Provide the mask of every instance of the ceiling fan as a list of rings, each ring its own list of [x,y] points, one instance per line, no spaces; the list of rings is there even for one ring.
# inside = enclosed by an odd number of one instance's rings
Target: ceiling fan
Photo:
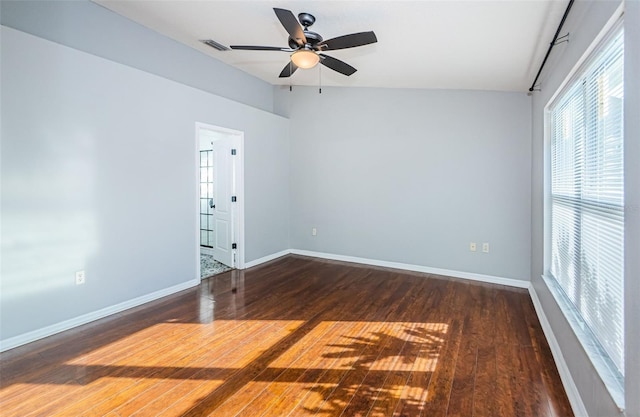
[[[324,40],[322,36],[308,29],[316,20],[314,16],[308,13],[300,13],[297,20],[290,10],[274,8],[275,14],[289,35],[288,42],[289,47],[254,46],[250,45],[231,45],[230,48],[236,50],[269,51],[279,51],[291,53],[290,62],[284,67],[279,76],[281,78],[289,77],[299,68],[308,69],[319,63],[348,77],[357,71],[354,67],[340,60],[327,55],[322,52],[361,46],[377,42],[377,39],[373,31],[354,33]]]

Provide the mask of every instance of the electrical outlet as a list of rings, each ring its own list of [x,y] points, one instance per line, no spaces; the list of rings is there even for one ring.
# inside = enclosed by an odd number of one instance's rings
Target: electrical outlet
[[[85,284],[85,271],[83,270],[81,271],[77,271],[75,274],[75,279],[76,285],[81,285]]]
[[[314,226],[312,229],[312,236],[316,236],[317,234],[317,230]]]
[[[488,242],[484,242],[482,245],[482,252],[485,253],[489,253],[489,244]]]
[[[470,251],[475,252],[476,250],[476,243],[474,242],[470,242],[469,249]]]

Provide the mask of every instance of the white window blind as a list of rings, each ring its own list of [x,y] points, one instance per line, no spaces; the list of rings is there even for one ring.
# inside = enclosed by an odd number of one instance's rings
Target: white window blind
[[[622,375],[624,374],[624,306],[623,302],[624,210],[623,144],[623,57],[624,49],[622,29],[618,29],[595,54],[590,62],[558,97],[550,108],[551,178],[550,214],[551,218],[551,257],[550,272]]]

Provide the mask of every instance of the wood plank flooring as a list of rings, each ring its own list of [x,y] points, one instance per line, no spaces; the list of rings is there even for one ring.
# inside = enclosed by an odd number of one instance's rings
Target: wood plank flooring
[[[232,271],[204,280],[200,286],[113,316],[0,354],[0,414],[4,416],[340,416],[573,416],[547,343],[526,290],[291,255],[246,271]]]

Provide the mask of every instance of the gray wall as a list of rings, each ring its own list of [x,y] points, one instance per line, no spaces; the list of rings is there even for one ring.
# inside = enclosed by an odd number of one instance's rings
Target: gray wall
[[[640,251],[640,166],[638,162],[640,158],[640,0],[627,0],[625,4],[625,156],[625,196],[627,207],[625,226],[625,247],[627,252],[625,268],[625,278],[626,354],[625,359],[626,372],[626,407],[628,417],[640,417],[640,357],[640,304],[637,299],[640,292],[640,259],[637,255]]]
[[[0,4],[0,24],[19,30],[136,68],[264,110],[271,111],[273,104],[273,93],[271,85],[248,74],[227,65],[194,49],[190,48],[87,0],[48,0],[42,1],[22,0],[18,1],[2,0]]]
[[[288,248],[289,190],[289,157],[288,120],[272,114],[10,28],[2,27],[1,178],[2,245],[1,318],[0,327],[2,340],[196,279],[196,213],[197,209],[195,121],[245,131],[246,258],[247,262]],[[75,286],[73,272],[86,269],[86,285]]]
[[[530,100],[522,94],[457,91],[427,91],[325,88],[321,96],[313,88],[275,89],[265,83],[87,1],[0,2],[1,24],[74,48],[68,48],[9,29],[2,29],[2,138],[1,155],[2,265],[0,336],[1,340],[195,279],[195,210],[194,121],[246,131],[246,261],[250,261],[290,247],[522,279],[531,279],[591,416],[611,416],[619,414],[540,277],[543,266],[543,107],[617,6],[617,1],[577,1],[566,25],[572,40],[555,50],[542,78],[543,91]],[[640,84],[640,2],[626,0],[626,157],[635,162],[640,154]],[[640,373],[640,334],[639,305],[631,296],[640,293],[640,257],[626,256],[627,353],[626,357],[627,415],[640,417]],[[640,190],[638,164],[626,163],[627,213],[627,251],[635,254],[640,248]],[[469,253],[468,242],[491,242],[491,254]],[[72,273],[79,269],[87,270],[87,285],[74,286]],[[291,116],[291,143],[288,121],[251,107]],[[318,236],[312,238],[310,228],[318,227]]]
[[[291,141],[291,247],[293,248],[525,280],[530,278],[530,113],[530,98],[523,93],[347,88],[323,88],[321,95],[316,88],[294,87],[291,93],[288,88],[277,89],[275,111],[290,116]],[[490,242],[490,254],[481,253],[480,242]],[[473,253],[468,250],[470,241],[478,242],[478,251]],[[318,236],[311,236],[311,227],[317,227]]]
[[[534,95],[532,110],[533,139],[532,144],[532,253],[531,257],[532,283],[540,300],[586,408],[590,416],[616,416],[620,413],[541,277],[544,265],[544,247],[543,243],[544,229],[543,217],[544,207],[544,108],[580,58],[602,29],[621,3],[617,1],[576,1],[562,32],[571,32],[570,42],[562,44],[554,50],[542,77],[541,84],[542,91]],[[640,416],[638,394],[640,390],[640,361],[638,357],[640,332],[637,318],[640,314],[636,300],[639,286],[640,266],[637,261],[639,224],[640,190],[638,165],[640,132],[638,125],[640,110],[638,103],[639,98],[638,75],[640,71],[638,60],[638,50],[640,46],[638,0],[626,1],[627,9],[625,20],[625,53],[626,57],[625,116],[625,175],[626,203],[635,210],[628,210],[626,216],[626,290],[626,388],[626,416]]]

